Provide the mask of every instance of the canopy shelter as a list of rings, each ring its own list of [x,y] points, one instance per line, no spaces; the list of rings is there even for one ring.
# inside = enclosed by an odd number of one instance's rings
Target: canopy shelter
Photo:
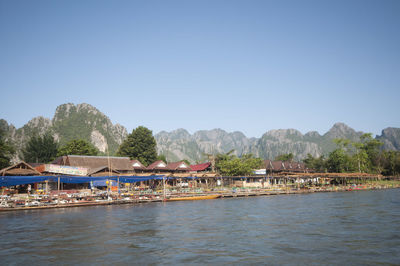
[[[43,182],[50,179],[52,177],[46,176],[1,176],[0,179],[0,187],[7,187],[19,185],[29,184]]]
[[[58,182],[70,184],[79,184],[95,182],[95,183],[99,184],[108,180],[118,181],[125,183],[134,183],[143,181],[154,180],[159,180],[163,179],[163,176],[159,175],[153,176],[103,176],[97,177],[67,176],[0,176],[0,186],[7,186],[5,187],[27,184],[37,183],[41,182],[48,181]]]
[[[60,178],[60,182],[63,183],[76,184],[89,183],[95,181],[107,180],[107,178],[103,177],[81,177],[65,176],[61,176]],[[55,182],[57,179],[57,177],[55,177],[54,180]]]

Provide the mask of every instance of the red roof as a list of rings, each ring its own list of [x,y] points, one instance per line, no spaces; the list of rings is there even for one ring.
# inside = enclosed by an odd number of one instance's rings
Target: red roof
[[[194,171],[203,171],[210,167],[211,166],[211,162],[208,162],[206,163],[194,165],[190,165],[191,170]]]

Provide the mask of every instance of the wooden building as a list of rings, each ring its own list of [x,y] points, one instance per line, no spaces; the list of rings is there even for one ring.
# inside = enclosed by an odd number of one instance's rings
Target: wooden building
[[[79,167],[90,169],[96,169],[102,167],[108,167],[111,169],[124,174],[134,173],[134,168],[131,163],[130,157],[118,157],[96,156],[90,156],[70,155],[62,156],[55,159],[52,164],[68,166]]]
[[[186,173],[191,171],[191,170],[190,166],[183,161],[178,161],[180,162],[173,162],[168,164],[167,167],[170,172],[175,173]]]
[[[264,160],[264,165],[267,174],[290,172],[307,173],[312,171],[312,170],[306,167],[304,163],[296,162],[282,161],[278,161]]]
[[[88,171],[88,176],[96,177],[107,176],[114,176],[121,175],[121,173],[114,169],[112,169],[107,166],[104,166],[102,167],[91,169]]]
[[[41,175],[41,173],[31,166],[23,161],[8,167],[1,170],[0,171],[0,176],[36,176]]]
[[[134,169],[135,173],[141,173],[146,172],[146,167],[138,160],[131,160],[131,164]]]
[[[211,162],[207,162],[205,163],[194,165],[190,165],[191,171],[195,173],[200,173],[211,172],[212,168],[211,170]]]
[[[160,160],[158,160],[149,165],[146,169],[147,172],[160,173],[170,172],[169,171],[169,170],[166,163],[164,161]]]

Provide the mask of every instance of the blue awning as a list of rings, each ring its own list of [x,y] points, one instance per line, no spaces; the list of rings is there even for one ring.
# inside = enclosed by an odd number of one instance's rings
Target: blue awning
[[[161,180],[165,177],[162,175],[155,175],[153,176],[111,176],[93,177],[71,176],[0,176],[0,186],[11,186],[43,182],[47,180],[55,182],[58,182],[58,178],[61,183],[79,184],[86,183],[94,182],[94,186],[106,186],[106,181],[109,180],[118,181],[118,178],[121,183],[134,183],[143,181],[154,180]]]
[[[111,186],[117,186],[117,181],[113,180],[109,180],[106,179],[102,180],[97,180],[92,182],[93,187],[104,187],[108,186],[107,181],[110,182],[111,182]]]
[[[152,176],[120,176],[119,179],[120,182],[123,183],[134,183],[144,181],[152,180],[156,180],[163,179],[164,176],[160,175],[156,175]],[[113,180],[117,180],[118,178],[117,176],[117,178],[113,178]]]
[[[77,184],[84,183],[88,183],[97,181],[101,181],[109,179],[110,178],[104,177],[85,177],[67,176],[61,176],[60,178],[60,182],[63,183]],[[58,178],[54,178],[56,182],[57,179]]]
[[[52,176],[1,176],[0,179],[0,186],[7,186],[5,187],[12,186],[27,184],[31,184],[34,183],[43,182],[52,178]]]

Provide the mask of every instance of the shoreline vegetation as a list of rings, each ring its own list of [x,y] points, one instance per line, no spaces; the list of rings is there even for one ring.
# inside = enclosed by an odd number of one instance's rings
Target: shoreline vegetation
[[[166,163],[163,154],[157,154],[156,142],[151,130],[140,126],[132,131],[119,147],[117,157],[97,156],[99,152],[84,140],[73,140],[60,148],[53,137],[47,134],[42,137],[33,136],[24,150],[24,158],[33,163],[29,164],[21,162],[1,170],[1,186],[14,188],[2,189],[0,197],[0,211],[42,209],[72,207],[186,200],[197,200],[233,197],[242,197],[341,191],[353,191],[373,189],[400,188],[400,152],[381,150],[382,142],[373,138],[371,133],[362,134],[357,142],[346,139],[334,139],[335,148],[326,158],[322,155],[316,159],[310,154],[300,163],[294,161],[295,155],[291,153],[278,156],[272,161],[256,157],[252,154],[244,154],[239,157],[231,150],[226,153],[204,154],[209,162],[191,166],[183,161]],[[65,169],[60,169],[61,166],[78,168],[79,172],[73,172],[72,176],[63,176]],[[9,157],[3,155],[6,166],[10,163]],[[0,143],[4,142],[0,131]],[[135,176],[136,173],[144,176]]]
[[[54,191],[57,193],[52,195],[19,194],[17,198],[11,204],[7,199],[8,196],[2,195],[2,199],[0,212],[46,209],[112,205],[131,204],[136,204],[154,202],[160,202],[213,199],[263,196],[316,193],[327,192],[361,191],[366,190],[391,189],[400,188],[400,179],[395,178],[384,180],[370,180],[349,184],[340,184],[336,185],[328,184],[316,186],[307,186],[277,185],[266,188],[238,187],[223,187],[207,189],[201,188],[182,190],[178,191],[173,188],[166,190],[143,190],[120,194],[115,192],[108,194],[95,194],[89,190],[69,191]]]

